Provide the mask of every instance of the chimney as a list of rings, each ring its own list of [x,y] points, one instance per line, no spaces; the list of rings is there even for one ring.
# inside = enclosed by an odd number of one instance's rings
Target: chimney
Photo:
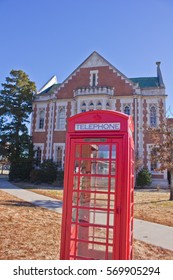
[[[156,62],[157,68],[157,75],[159,87],[165,87],[165,85],[164,85],[161,71],[160,66],[161,62],[159,61]]]

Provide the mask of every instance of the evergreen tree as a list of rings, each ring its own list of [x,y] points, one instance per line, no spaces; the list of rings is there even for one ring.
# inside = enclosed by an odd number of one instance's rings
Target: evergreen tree
[[[149,186],[151,183],[152,182],[151,175],[148,170],[149,169],[143,168],[138,172],[136,182],[137,186],[140,186],[142,188],[145,186]]]
[[[29,80],[28,75],[24,72],[20,70],[12,70],[10,73],[10,77],[6,77],[6,83],[2,83],[2,89],[0,92],[0,152],[2,157],[8,158],[13,168],[20,163],[22,159],[30,158],[33,153],[31,147],[31,139],[28,133],[27,123],[29,123],[29,118],[32,111],[32,101],[33,95],[36,91],[35,83]]]

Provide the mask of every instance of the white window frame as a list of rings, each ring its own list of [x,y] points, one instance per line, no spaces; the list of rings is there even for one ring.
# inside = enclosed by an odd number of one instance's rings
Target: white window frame
[[[91,70],[90,73],[90,83],[89,83],[91,87],[96,87],[98,84],[98,70]],[[93,86],[93,80],[95,74],[95,83]]]
[[[44,143],[36,143],[38,144],[34,144],[35,157],[34,155],[35,159],[37,157],[36,153],[38,149],[39,147],[41,151],[41,164],[43,161],[43,155],[44,147]]]
[[[39,129],[44,129],[45,125],[45,110],[43,109],[44,110],[40,110],[39,115],[39,125],[38,129],[41,130]]]
[[[152,149],[154,145],[152,144],[147,144],[147,165],[149,166],[147,166],[150,173],[154,175],[154,174],[158,174],[156,175],[161,174],[163,173],[161,171],[157,171],[151,170],[151,162],[150,157]],[[159,167],[159,163],[157,161],[156,166],[157,164],[157,169]]]
[[[99,100],[98,100],[96,104],[96,109],[98,110],[102,110],[103,106],[102,102]]]
[[[158,124],[157,117],[157,106],[154,104],[150,104],[149,109],[149,123],[150,127],[155,128],[157,127],[157,122]],[[151,109],[154,108],[155,110],[155,117],[154,115],[155,121],[155,125],[153,121],[153,123],[151,122],[151,118],[153,118],[153,116],[151,116],[151,112],[152,114]]]
[[[58,103],[56,111],[56,118],[55,131],[66,131],[66,121],[67,107],[67,103],[65,102],[61,103]],[[61,128],[59,125],[59,115],[60,111],[63,107],[64,111],[64,126]]]
[[[36,130],[34,131],[38,132],[36,131],[43,132],[45,131],[46,115],[46,105],[44,106],[38,106],[37,109],[36,124]],[[43,128],[40,128],[40,115],[43,111],[44,113],[44,123]]]
[[[53,148],[54,149],[53,156],[53,160],[56,164],[58,159],[57,158],[57,152],[58,148],[61,148],[62,150],[62,156],[61,167],[58,168],[61,170],[65,169],[64,168],[64,162],[65,148],[65,143],[54,143]]]
[[[86,101],[82,101],[81,103],[80,110],[81,108],[81,112],[86,112],[87,110],[87,106]]]
[[[88,104],[88,111],[92,111],[95,110],[95,102],[92,100],[90,100]]]

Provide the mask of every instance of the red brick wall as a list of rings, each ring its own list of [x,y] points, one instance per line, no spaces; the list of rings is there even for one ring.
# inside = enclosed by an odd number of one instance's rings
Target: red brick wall
[[[102,66],[104,67],[93,68],[95,67],[89,68],[82,68],[71,78],[73,79],[69,79],[67,83],[62,87],[58,90],[57,99],[68,98],[73,98],[73,90],[75,90],[82,87],[89,87],[90,79],[90,71],[96,70],[100,71],[98,73],[98,85],[96,86],[103,86],[114,87],[116,96],[121,95],[121,96],[132,95],[133,93],[133,89],[131,85],[127,83],[126,84],[124,79],[123,81],[120,76],[117,76],[117,74],[113,72],[114,71],[107,66]]]

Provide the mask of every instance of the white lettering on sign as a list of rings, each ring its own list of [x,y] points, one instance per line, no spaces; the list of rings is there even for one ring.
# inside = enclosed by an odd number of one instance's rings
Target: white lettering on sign
[[[75,124],[75,129],[76,131],[85,130],[120,130],[120,123],[83,123],[81,124]]]

